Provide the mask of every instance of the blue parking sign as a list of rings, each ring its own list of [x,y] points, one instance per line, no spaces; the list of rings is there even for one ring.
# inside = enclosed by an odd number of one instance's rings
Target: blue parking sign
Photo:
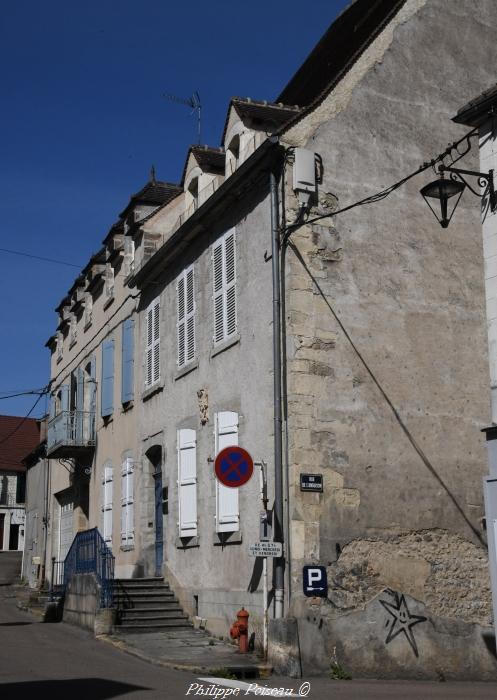
[[[309,565],[303,567],[303,591],[305,596],[312,597],[327,597],[328,589],[326,568],[323,566],[313,566]]]

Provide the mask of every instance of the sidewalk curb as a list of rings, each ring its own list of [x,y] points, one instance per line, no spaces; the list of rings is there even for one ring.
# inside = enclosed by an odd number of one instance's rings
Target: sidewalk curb
[[[123,641],[115,638],[110,635],[102,634],[95,637],[96,639],[109,644],[117,649],[142,660],[157,666],[195,673],[208,673],[217,667],[210,665],[203,665],[175,662],[148,656],[130,646]],[[255,664],[248,666],[242,666],[235,664],[222,666],[235,674],[237,671],[242,676],[246,673],[256,674],[253,677],[266,678],[270,676],[272,672],[272,666],[265,664]]]

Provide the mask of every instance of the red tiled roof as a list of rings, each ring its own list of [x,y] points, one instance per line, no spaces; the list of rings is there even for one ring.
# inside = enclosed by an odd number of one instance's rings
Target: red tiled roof
[[[0,415],[0,471],[25,471],[26,467],[21,460],[31,452],[38,444],[40,440],[39,425],[37,419],[14,416]]]

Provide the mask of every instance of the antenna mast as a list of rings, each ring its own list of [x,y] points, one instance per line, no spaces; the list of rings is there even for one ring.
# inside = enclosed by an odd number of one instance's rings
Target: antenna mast
[[[174,95],[168,94],[164,94],[163,97],[170,101],[185,105],[191,108],[192,110],[191,114],[197,110],[197,123],[198,141],[198,145],[201,145],[201,103],[199,94],[196,90],[189,99],[185,99]]]

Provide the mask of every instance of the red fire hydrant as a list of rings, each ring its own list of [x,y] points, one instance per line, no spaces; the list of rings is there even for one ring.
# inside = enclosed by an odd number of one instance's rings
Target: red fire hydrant
[[[230,629],[230,636],[234,639],[238,639],[240,653],[248,653],[248,623],[249,613],[243,608],[237,612],[237,621],[233,623]]]

